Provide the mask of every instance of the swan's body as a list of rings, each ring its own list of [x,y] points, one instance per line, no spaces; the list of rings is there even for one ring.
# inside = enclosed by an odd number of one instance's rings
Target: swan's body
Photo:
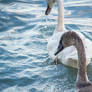
[[[73,46],[76,48],[78,56],[78,64],[77,62],[78,70],[76,82],[76,86],[75,84],[76,88],[75,92],[92,92],[92,83],[88,80],[87,73],[86,64],[87,60],[86,62],[86,56],[84,44],[81,38],[77,33],[71,31],[69,32],[64,33],[60,39],[59,44],[57,50],[55,54],[56,55],[61,51],[65,49],[66,47]]]
[[[49,38],[47,48],[49,56],[54,60],[57,58],[59,59],[59,61],[65,65],[77,68],[77,63],[78,59],[77,52],[74,46],[68,47],[61,52],[60,52],[58,56],[55,56],[54,54],[59,43],[61,36],[67,31],[64,31],[64,11],[63,0],[56,0],[58,5],[58,22],[57,27],[54,33],[50,39]],[[92,47],[92,42],[83,36],[81,33],[77,32],[77,33],[81,38],[84,44],[84,46],[87,54],[86,58],[87,58],[86,66],[87,65],[90,63],[92,55],[92,49],[91,51]]]
[[[67,33],[65,32],[56,32],[58,33],[54,33],[52,37],[49,39],[48,43],[48,47],[47,47],[49,55],[54,61],[57,56],[58,58],[58,60],[65,65],[68,66],[72,67],[77,68],[77,65],[78,57],[76,48],[73,46],[68,47],[66,48],[56,56],[54,54],[59,44],[60,39],[64,33]],[[81,38],[84,44],[85,50],[87,55],[86,56],[87,60],[86,64],[88,65],[90,63],[92,55],[92,42],[84,37],[81,33],[77,32],[77,33]]]

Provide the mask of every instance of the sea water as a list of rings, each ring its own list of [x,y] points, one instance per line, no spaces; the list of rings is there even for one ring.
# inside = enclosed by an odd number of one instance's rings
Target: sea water
[[[46,19],[45,13],[46,7],[46,1],[44,0],[0,0],[0,92],[74,92],[74,85],[76,80],[77,70],[72,68],[67,67],[61,64],[55,65],[48,55],[47,48],[47,41],[52,35],[56,27],[57,23],[57,18],[58,14],[56,4],[53,8],[50,14]],[[89,39],[92,40],[92,0],[64,0],[65,12],[65,26],[67,30],[72,30],[76,31],[81,32]],[[88,67],[88,76],[91,81],[92,79],[92,65],[91,63]]]

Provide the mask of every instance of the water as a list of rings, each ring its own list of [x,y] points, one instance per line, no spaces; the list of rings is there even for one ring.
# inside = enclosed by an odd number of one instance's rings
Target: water
[[[46,1],[44,0],[0,0],[0,92],[74,92],[74,82],[75,84],[77,70],[72,68],[67,67],[61,64],[55,65],[51,59],[49,58],[46,47],[47,45],[47,39],[52,35],[57,23],[57,6],[54,7],[50,15],[47,18],[44,14],[46,7]],[[88,39],[92,40],[92,0],[81,0],[77,1],[71,0],[66,0],[64,1],[65,9],[65,26],[67,30],[71,30],[78,31],[82,32]],[[91,63],[88,67],[88,75],[90,80],[92,80],[92,65]]]

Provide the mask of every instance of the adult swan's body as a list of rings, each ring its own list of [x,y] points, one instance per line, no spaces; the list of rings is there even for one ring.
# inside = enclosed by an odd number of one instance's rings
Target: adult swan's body
[[[57,2],[58,8],[58,22],[57,27],[51,38],[48,40],[48,44],[47,47],[49,56],[56,62],[58,60],[64,64],[65,65],[77,68],[78,55],[77,54],[76,48],[73,46],[68,47],[61,52],[56,56],[54,54],[59,43],[61,36],[67,31],[64,31],[64,11],[63,0],[47,0],[47,9],[45,13],[47,15],[49,14],[52,8],[54,3]],[[86,65],[88,65],[90,63],[92,55],[92,42],[88,39],[84,37],[81,33],[77,32],[77,33],[81,38],[83,41],[87,56],[86,55],[87,60]]]
[[[86,69],[86,57],[85,48],[83,42],[80,37],[79,35],[74,32],[70,32],[72,31],[64,33],[60,39],[60,40],[57,50],[55,54],[56,55],[65,48],[71,46],[71,45],[75,46],[76,49],[78,54],[78,70],[76,84],[76,91],[74,92],[92,92],[92,84],[88,79]]]

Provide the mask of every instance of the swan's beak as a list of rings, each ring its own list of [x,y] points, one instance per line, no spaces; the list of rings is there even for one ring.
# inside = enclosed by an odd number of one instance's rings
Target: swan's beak
[[[60,53],[64,48],[62,45],[59,45],[55,54],[56,55]]]
[[[49,5],[47,5],[47,8],[45,12],[45,15],[48,15],[50,13],[51,9]]]

